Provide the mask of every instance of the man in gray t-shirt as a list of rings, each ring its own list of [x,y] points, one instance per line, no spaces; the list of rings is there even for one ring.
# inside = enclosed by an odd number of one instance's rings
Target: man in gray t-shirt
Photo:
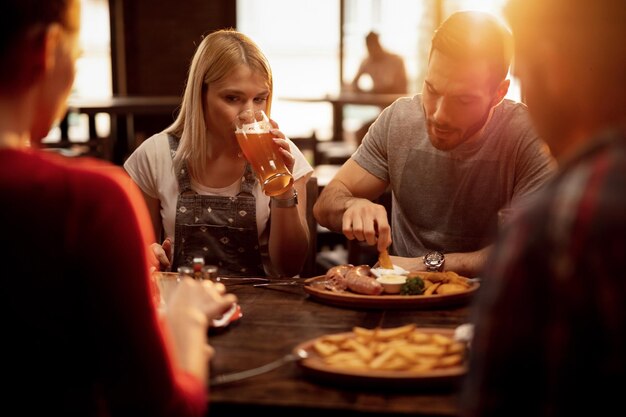
[[[546,145],[534,133],[525,105],[504,99],[509,87],[506,77],[511,57],[511,35],[497,19],[483,12],[457,12],[449,17],[435,33],[422,92],[414,97],[400,99],[384,110],[370,129],[356,152],[321,194],[315,206],[315,215],[319,223],[333,230],[342,231],[350,239],[365,241],[382,251],[390,245],[394,263],[410,270],[426,270],[421,258],[426,254],[435,251],[445,255],[443,268],[469,276],[479,275],[497,228],[499,210],[520,205],[550,177],[556,167]],[[391,228],[384,207],[371,201],[380,196],[389,186],[392,194]]]

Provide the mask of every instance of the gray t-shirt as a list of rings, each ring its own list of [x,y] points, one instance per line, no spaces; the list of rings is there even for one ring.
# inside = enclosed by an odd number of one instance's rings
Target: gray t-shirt
[[[479,141],[463,144],[451,151],[442,151],[433,147],[428,138],[420,94],[410,98],[401,98],[385,109],[367,133],[352,159],[373,175],[390,184],[392,195],[392,253],[403,257],[418,257],[430,250],[438,250],[446,253],[476,251],[492,243],[497,226],[497,211],[505,206],[521,203],[550,178],[556,166],[546,144],[538,138],[534,131],[525,105],[507,100],[497,106]]]

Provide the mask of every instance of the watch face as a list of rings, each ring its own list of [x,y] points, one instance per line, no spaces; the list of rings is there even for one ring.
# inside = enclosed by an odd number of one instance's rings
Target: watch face
[[[424,257],[424,262],[428,269],[437,269],[441,267],[444,261],[444,256],[442,253],[438,252],[428,252]]]

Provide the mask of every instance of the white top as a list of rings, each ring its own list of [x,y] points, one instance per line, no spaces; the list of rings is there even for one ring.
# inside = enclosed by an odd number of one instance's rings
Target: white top
[[[146,140],[132,153],[124,164],[124,168],[143,192],[153,198],[160,200],[161,208],[160,212],[162,217],[165,236],[174,240],[174,235],[176,208],[179,191],[178,183],[174,170],[167,134],[162,132],[152,136]],[[270,215],[270,197],[262,192],[260,185],[257,181],[253,190],[253,194],[256,200],[256,210],[257,226],[259,237],[264,231]],[[240,178],[232,184],[223,188],[212,188],[203,186],[192,180],[191,185],[192,190],[202,195],[235,196],[239,193],[242,179]],[[287,139],[292,156],[296,159],[292,174],[295,181],[313,171],[313,169],[304,156],[294,143]]]

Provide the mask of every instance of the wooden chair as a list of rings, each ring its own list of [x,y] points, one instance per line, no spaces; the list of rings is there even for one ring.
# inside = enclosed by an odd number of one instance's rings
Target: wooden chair
[[[304,266],[300,275],[302,277],[311,277],[316,276],[317,237],[317,223],[313,213],[313,207],[318,197],[318,184],[317,177],[311,176],[306,185],[306,213],[310,236],[309,243],[309,251]]]
[[[320,163],[320,157],[318,149],[318,140],[314,132],[310,137],[290,138],[290,139],[305,155],[311,164],[311,165],[315,166]]]

